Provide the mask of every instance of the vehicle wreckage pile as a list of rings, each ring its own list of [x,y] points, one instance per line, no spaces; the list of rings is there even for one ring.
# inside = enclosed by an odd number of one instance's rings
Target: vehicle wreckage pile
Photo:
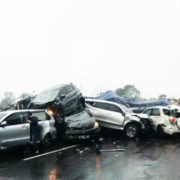
[[[50,140],[56,138],[57,133],[57,138],[70,140],[79,139],[98,139],[99,137],[100,129],[107,128],[119,130],[123,131],[126,137],[131,138],[135,138],[145,134],[146,136],[155,134],[162,135],[167,134],[172,135],[180,133],[180,109],[178,106],[174,107],[164,106],[154,106],[147,108],[141,113],[136,113],[119,101],[117,102],[113,102],[113,98],[104,100],[93,98],[84,98],[81,92],[73,83],[70,84],[64,84],[50,88],[36,95],[28,104],[26,99],[25,101],[27,106],[23,108],[25,110],[15,110],[10,113],[1,112],[0,115],[0,134],[4,130],[1,127],[9,126],[17,124],[17,115],[20,120],[19,124],[24,125],[27,119],[26,113],[30,111],[42,121],[46,123],[46,129],[43,124],[41,130],[43,131],[41,139],[45,146],[48,146],[48,142],[50,145]],[[6,138],[3,142],[1,138],[0,147],[8,147]],[[24,107],[16,102],[16,107]],[[23,140],[28,139],[28,135],[24,135]],[[23,104],[23,101],[18,102]],[[14,138],[15,135],[11,134]],[[48,120],[48,123],[45,121]]]

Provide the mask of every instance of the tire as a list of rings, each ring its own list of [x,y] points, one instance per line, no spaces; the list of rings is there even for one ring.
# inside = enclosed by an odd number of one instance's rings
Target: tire
[[[131,123],[132,124],[128,124],[126,127],[124,132],[126,137],[132,139],[138,137],[139,132],[139,128],[137,124]]]
[[[42,146],[46,148],[46,147],[50,147],[52,144],[52,138],[50,134],[47,134],[42,141]]]

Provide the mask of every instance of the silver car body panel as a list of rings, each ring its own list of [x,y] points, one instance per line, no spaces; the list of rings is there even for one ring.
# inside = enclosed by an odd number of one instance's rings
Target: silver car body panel
[[[4,149],[15,146],[19,145],[23,145],[29,142],[30,138],[30,127],[29,123],[25,123],[27,122],[23,120],[21,124],[7,125],[3,127],[4,126],[0,126],[0,149]],[[39,119],[38,124],[40,128],[40,139],[38,140],[42,141],[47,134],[51,134],[52,138],[55,139],[56,137],[56,129],[54,126],[55,121],[53,117],[49,114],[43,110],[18,110],[16,111],[9,111],[3,112],[1,113],[6,113],[7,115],[0,119],[0,124],[4,121],[9,120],[7,119],[17,115],[18,116],[24,115],[23,117],[25,118],[27,113],[30,111],[33,115],[38,117],[38,112],[39,114],[40,115],[48,115],[50,120],[44,119],[45,120]]]
[[[114,129],[124,130],[125,126],[129,123],[136,122],[140,124],[141,126],[141,128],[143,128],[143,124],[141,123],[140,118],[139,118],[132,112],[125,112],[119,104],[112,102],[101,100],[88,99],[85,101],[90,102],[98,102],[107,104],[112,105],[113,105],[120,108],[124,114],[125,116],[122,115],[122,113],[113,111],[111,110],[103,109],[89,105],[88,103],[86,106],[89,111],[96,119],[99,123],[100,127],[102,127]]]

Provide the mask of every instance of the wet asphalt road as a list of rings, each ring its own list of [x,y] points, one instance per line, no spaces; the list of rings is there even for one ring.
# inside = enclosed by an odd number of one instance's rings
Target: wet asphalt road
[[[61,179],[64,180],[79,180],[83,179],[92,180],[96,179],[99,180],[142,180],[146,179],[161,180],[180,179],[180,138],[177,139],[173,138],[150,138],[131,140],[121,137],[119,137],[116,133],[109,136],[105,136],[101,146],[101,150],[121,149],[125,149],[125,151],[105,152],[97,153],[95,150],[94,145],[87,143],[83,143],[72,149],[63,151],[26,161],[23,160],[23,149],[16,150],[0,153],[0,180],[11,180],[16,179],[29,180],[33,179],[44,180],[48,179],[53,180]],[[62,145],[54,147],[44,150],[47,152],[73,144],[69,144],[67,145]]]

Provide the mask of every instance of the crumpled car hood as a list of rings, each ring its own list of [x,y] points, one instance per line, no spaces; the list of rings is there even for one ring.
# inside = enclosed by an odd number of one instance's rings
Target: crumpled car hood
[[[70,128],[83,128],[94,127],[95,118],[91,117],[86,111],[82,111],[82,112],[66,117],[65,117],[64,121],[65,120],[66,125]]]
[[[39,102],[34,101],[36,102],[32,101],[31,104],[37,105],[42,106],[40,105],[45,105],[51,102],[53,101],[49,101]]]
[[[149,119],[149,116],[146,114],[141,113],[136,115],[140,118]]]
[[[130,120],[139,121],[141,119],[139,117],[134,114],[126,114],[126,117],[130,119]]]

